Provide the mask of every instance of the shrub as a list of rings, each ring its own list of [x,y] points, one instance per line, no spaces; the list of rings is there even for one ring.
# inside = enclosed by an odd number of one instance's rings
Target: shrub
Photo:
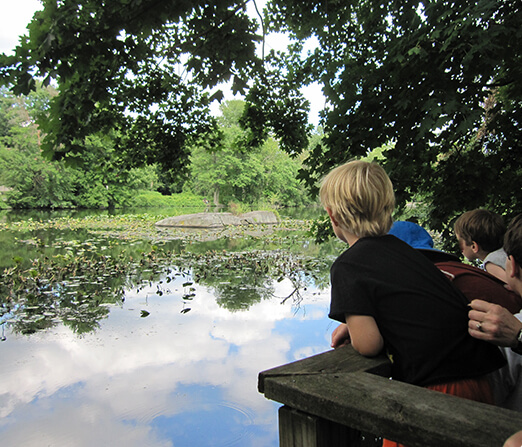
[[[162,195],[161,193],[154,191],[142,191],[132,198],[132,206],[139,207],[197,207],[204,206],[204,197],[190,193],[185,193],[169,195]]]

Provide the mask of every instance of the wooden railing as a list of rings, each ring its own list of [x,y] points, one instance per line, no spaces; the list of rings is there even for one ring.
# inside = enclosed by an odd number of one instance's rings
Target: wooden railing
[[[360,433],[391,439],[411,447],[501,447],[510,435],[522,429],[522,413],[517,412],[452,396],[388,379],[389,361],[384,357],[366,358],[355,352],[350,345],[259,373],[258,389],[267,398],[285,405],[279,409],[279,427],[280,447],[343,447],[364,445]]]

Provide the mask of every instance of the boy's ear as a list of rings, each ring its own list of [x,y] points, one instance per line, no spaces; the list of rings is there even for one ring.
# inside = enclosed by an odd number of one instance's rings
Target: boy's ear
[[[477,254],[480,250],[480,248],[479,244],[474,241],[472,241],[471,246],[470,246],[473,252],[473,253]]]
[[[333,214],[332,210],[330,208],[326,207],[326,210],[328,214],[333,225],[338,226],[338,223]]]
[[[510,275],[512,277],[520,278],[522,270],[520,266],[518,264],[515,259],[511,254],[509,257],[508,255],[508,262],[511,264]]]

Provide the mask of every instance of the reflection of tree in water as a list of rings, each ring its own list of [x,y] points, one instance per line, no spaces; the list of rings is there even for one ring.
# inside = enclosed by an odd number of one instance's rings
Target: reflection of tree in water
[[[221,307],[232,311],[246,309],[255,303],[273,296],[273,289],[270,278],[268,266],[260,259],[256,259],[252,256],[248,257],[243,253],[237,253],[219,254],[215,252],[210,252],[202,256],[198,256],[198,262],[193,267],[194,280],[200,284],[209,286],[213,288],[216,301]]]
[[[43,242],[43,238],[32,237],[21,242],[34,248],[30,255],[11,257],[15,265],[4,269],[0,277],[0,324],[7,324],[14,332],[29,334],[52,327],[61,322],[75,333],[81,334],[92,331],[99,327],[99,321],[109,315],[109,306],[120,305],[124,299],[124,289],[133,284],[133,272],[151,264],[146,257],[153,251],[150,243],[122,244],[106,238],[90,238],[80,241],[76,239],[64,238],[49,244]]]
[[[314,280],[314,272],[310,270],[311,266],[317,267],[317,263],[303,260],[287,252],[277,251],[257,251],[240,253],[214,252],[198,255],[192,266],[194,280],[200,284],[207,285],[214,289],[214,294],[219,305],[229,310],[240,310],[247,309],[252,305],[265,299],[274,298],[274,281],[280,282],[287,278],[292,283],[293,291],[286,297],[280,297],[283,301],[291,297],[297,304],[301,297],[300,291],[312,285]]]
[[[74,332],[78,334],[90,332],[99,327],[99,320],[105,318],[109,313],[109,308],[100,305],[101,303],[93,299],[90,296],[85,299],[70,296],[66,297],[53,296],[55,292],[46,294],[44,293],[32,295],[37,301],[34,305],[28,300],[21,300],[22,304],[17,305],[14,312],[11,312],[10,319],[14,331],[24,334],[30,334],[35,332],[53,327],[58,323],[62,323],[70,328]]]
[[[15,332],[27,334],[52,327],[61,322],[79,334],[92,331],[98,327],[99,320],[107,316],[110,310],[103,304],[112,304],[121,303],[123,298],[123,286],[126,279],[117,259],[102,256],[88,257],[71,254],[63,257],[35,259],[29,269],[23,269],[19,262],[15,267],[4,270],[0,284],[0,291],[3,296],[0,308],[0,321],[9,323]]]
[[[328,276],[327,263],[302,258],[285,250],[260,250],[233,252],[224,250],[195,253],[188,253],[178,241],[173,244],[167,243],[157,246],[151,242],[116,243],[110,238],[91,238],[87,241],[69,240],[54,241],[51,246],[41,242],[29,244],[35,249],[31,256],[14,257],[15,265],[4,269],[0,277],[0,326],[8,324],[10,329],[19,333],[28,334],[47,329],[60,323],[66,325],[75,333],[80,334],[92,331],[99,327],[99,321],[108,316],[111,306],[121,305],[125,298],[125,290],[141,288],[145,285],[157,287],[156,294],[160,296],[167,294],[169,285],[176,277],[183,277],[187,284],[193,282],[213,288],[217,303],[230,311],[239,311],[265,299],[274,298],[274,281],[291,281],[294,290],[286,297],[276,297],[282,300],[291,299],[298,304],[301,291],[312,284],[323,283]],[[184,302],[198,298],[194,293],[186,293],[181,298]]]

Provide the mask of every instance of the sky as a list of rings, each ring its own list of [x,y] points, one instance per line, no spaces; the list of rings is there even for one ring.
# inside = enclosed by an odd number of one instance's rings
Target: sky
[[[19,36],[26,34],[26,26],[31,20],[34,12],[42,8],[41,3],[37,0],[0,0],[0,53],[10,53],[19,42]]]
[[[0,0],[0,53],[10,54],[19,42],[19,37],[27,33],[26,27],[33,17],[34,12],[42,8],[42,6],[39,0]],[[313,85],[302,89],[305,96],[311,103],[310,122],[316,126],[318,123],[318,113],[324,106],[324,99],[318,85]],[[282,43],[286,44],[286,40],[280,36],[273,36],[266,44],[265,49],[266,51]],[[225,99],[234,99],[231,93],[225,93]],[[258,1],[259,8],[262,8],[263,1]],[[218,109],[218,103],[215,108]]]
[[[183,313],[186,276],[173,276],[162,297],[157,295],[157,283],[147,283],[141,289],[127,288],[125,302],[110,307],[110,317],[99,320],[99,329],[79,336],[63,324],[29,336],[6,332],[7,341],[1,342],[2,367],[0,385],[0,438],[5,446],[87,446],[170,447],[174,438],[179,446],[275,446],[275,442],[263,442],[265,436],[277,430],[277,405],[257,391],[258,372],[328,350],[331,331],[335,325],[328,318],[329,289],[320,290],[310,287],[302,291],[303,299],[297,306],[289,300],[282,306],[281,299],[293,292],[294,284],[287,279],[272,283],[274,298],[261,300],[240,311],[231,311],[221,306],[211,286],[194,284],[195,298],[190,302],[191,312]],[[213,428],[210,435],[196,429],[202,422]],[[139,316],[142,308],[150,312],[146,319]],[[236,437],[245,442],[230,442]]]

